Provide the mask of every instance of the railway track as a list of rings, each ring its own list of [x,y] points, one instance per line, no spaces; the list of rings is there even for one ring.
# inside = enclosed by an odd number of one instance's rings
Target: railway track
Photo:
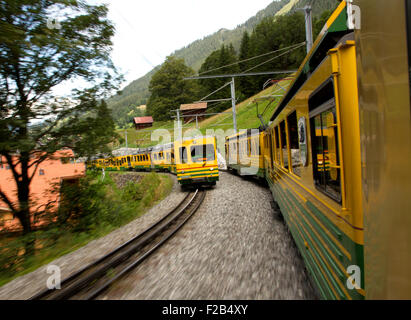
[[[198,189],[187,194],[184,200],[159,221],[143,232],[115,249],[95,262],[85,267],[61,282],[61,289],[47,289],[32,297],[30,300],[65,300],[69,299],[78,300],[90,300],[95,298],[126,273],[140,264],[152,253],[176,233],[197,210],[205,198],[206,191]]]

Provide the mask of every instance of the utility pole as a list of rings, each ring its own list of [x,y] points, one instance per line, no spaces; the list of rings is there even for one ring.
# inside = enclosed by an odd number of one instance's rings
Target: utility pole
[[[181,127],[180,124],[180,110],[178,109],[176,109],[177,117],[177,127],[179,131]]]
[[[298,10],[303,10],[305,13],[306,36],[307,53],[310,51],[313,45],[313,40],[312,21],[312,7],[310,6],[306,6],[303,8]]]
[[[235,88],[235,82],[234,77],[232,77],[231,86],[231,97],[232,101],[233,119],[233,128],[235,133],[237,133],[237,129],[236,112],[236,105]]]
[[[232,78],[232,80],[221,87],[200,100],[197,102],[208,102],[227,101],[231,100],[232,102],[233,124],[233,128],[236,134],[237,132],[236,107],[235,84],[235,77],[254,76],[266,75],[277,74],[287,74],[294,73],[298,70],[285,70],[281,71],[275,71],[259,72],[247,73],[229,74],[213,75],[199,76],[187,77],[183,79],[186,80],[210,79],[223,78]],[[203,101],[207,98],[229,85],[231,85],[231,98],[211,100]],[[176,117],[179,117],[178,113]],[[206,114],[209,115],[211,114]]]

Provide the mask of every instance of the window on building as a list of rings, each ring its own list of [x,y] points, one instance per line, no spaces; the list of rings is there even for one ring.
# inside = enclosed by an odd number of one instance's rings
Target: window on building
[[[338,128],[334,95],[333,91],[326,90],[330,83],[332,86],[332,80],[324,88],[325,90],[320,90],[316,95],[322,95],[321,99],[310,100],[310,122],[312,142],[313,166],[313,175],[316,188],[322,191],[336,201],[341,202],[341,171],[338,147]],[[317,105],[311,101],[321,101],[321,105]],[[323,102],[327,97],[332,99]]]
[[[288,169],[289,166],[288,161],[288,151],[286,133],[286,128],[285,121],[282,121],[280,124],[280,134],[281,144],[282,164],[284,168]]]
[[[39,175],[44,175],[45,173],[43,169],[39,169]]]
[[[301,177],[301,167],[302,165],[299,147],[298,125],[296,111],[292,112],[287,118],[288,129],[289,135],[289,139],[291,156],[292,172],[297,175]]]

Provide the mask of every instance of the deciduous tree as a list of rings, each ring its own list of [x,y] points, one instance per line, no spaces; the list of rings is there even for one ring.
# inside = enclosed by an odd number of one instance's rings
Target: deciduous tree
[[[30,185],[40,163],[64,147],[72,148],[79,155],[89,155],[100,149],[106,149],[105,145],[113,139],[114,126],[106,105],[101,101],[118,85],[120,78],[110,59],[111,39],[114,33],[114,27],[107,18],[108,8],[104,5],[90,5],[81,0],[0,0],[0,156],[6,159],[17,187],[17,203],[13,203],[2,189],[0,192],[0,198],[20,221],[26,234],[32,230],[30,219],[30,210],[31,204]],[[64,100],[56,96],[56,87],[64,87],[70,80],[76,82],[77,86]]]

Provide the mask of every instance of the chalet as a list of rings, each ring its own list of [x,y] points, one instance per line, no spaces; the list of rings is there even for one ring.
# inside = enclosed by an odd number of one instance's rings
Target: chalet
[[[135,124],[135,129],[138,130],[143,129],[148,127],[152,127],[153,123],[154,122],[152,117],[151,116],[148,116],[144,117],[135,117],[133,120],[134,126]]]
[[[51,158],[44,161],[37,166],[32,166],[29,171],[29,175],[34,174],[33,179],[30,185],[30,197],[32,201],[31,211],[33,215],[31,218],[33,228],[41,227],[45,222],[40,219],[34,220],[34,214],[46,208],[53,210],[58,208],[60,197],[60,188],[63,183],[76,183],[78,179],[84,176],[86,170],[85,163],[75,162],[73,150],[66,149],[56,152]],[[1,156],[0,161],[0,188],[12,203],[16,204],[17,200],[16,192],[17,188],[12,171],[5,158]],[[21,231],[21,226],[19,220],[14,217],[7,204],[0,200],[0,232]],[[37,161],[34,157],[31,161]]]
[[[191,121],[196,119],[197,116],[199,122],[200,121],[204,119],[203,113],[204,115],[207,109],[207,104],[206,102],[202,102],[200,103],[186,104],[182,104],[180,107],[181,114],[184,120],[184,123]]]

